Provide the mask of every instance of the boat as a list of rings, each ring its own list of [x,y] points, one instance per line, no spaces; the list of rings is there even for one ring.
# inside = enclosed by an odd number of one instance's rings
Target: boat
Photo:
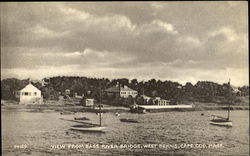
[[[218,116],[213,115],[214,118],[210,121],[210,124],[220,126],[232,127],[232,122],[233,121],[229,120],[229,118],[226,118]]]
[[[133,119],[124,118],[120,119],[121,122],[125,122],[138,123],[138,121]]]
[[[75,114],[75,112],[65,111],[60,113],[62,115],[70,115]]]
[[[99,126],[99,124],[95,124],[82,121],[76,120],[74,120],[61,118],[59,119],[72,122],[81,123],[79,124],[86,125],[88,127],[90,126],[88,125],[93,126]]]
[[[73,130],[81,131],[92,132],[103,132],[103,130],[107,127],[96,126],[92,126],[88,125],[90,126],[86,125],[74,125],[73,127],[72,125],[70,129]]]
[[[143,108],[138,106],[139,105],[134,105],[130,107],[130,112],[133,113],[145,114],[146,113],[146,109]]]
[[[71,130],[74,130],[86,132],[105,132],[103,131],[107,128],[102,126],[101,117],[102,113],[101,112],[101,89],[100,91],[100,95],[99,110],[99,114],[98,112],[99,120],[99,125],[95,124],[88,123],[82,122],[77,121],[80,123],[83,123],[80,125],[75,125],[70,127]]]
[[[85,117],[75,117],[74,120],[91,120],[89,118]]]
[[[230,78],[228,83],[229,89],[229,99],[230,99],[228,107],[228,115],[225,119],[225,117],[217,116],[218,115],[213,115],[212,114],[213,118],[214,119],[210,120],[210,124],[213,125],[220,126],[231,127],[233,126],[232,121],[231,119],[230,121],[230,105],[232,102],[232,96],[230,84]]]

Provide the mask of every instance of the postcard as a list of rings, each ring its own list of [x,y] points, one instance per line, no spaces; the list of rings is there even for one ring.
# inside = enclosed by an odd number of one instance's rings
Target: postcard
[[[71,2],[1,2],[1,107],[2,155],[6,156],[15,155],[49,156],[60,155],[64,156],[121,155],[185,155],[190,156],[249,155],[249,56],[248,1],[242,1],[103,1]]]

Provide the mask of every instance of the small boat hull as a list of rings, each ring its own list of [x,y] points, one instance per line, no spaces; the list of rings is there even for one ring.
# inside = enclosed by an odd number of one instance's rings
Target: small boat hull
[[[219,121],[221,122],[213,121],[211,119],[210,124],[214,125],[219,126],[232,127],[232,121]]]
[[[78,126],[71,126],[71,128],[69,129],[74,130],[80,131],[93,132],[102,132],[107,128],[105,127],[87,127],[80,125],[76,125]]]
[[[75,117],[74,120],[91,120],[89,118],[85,117],[78,117],[80,118]]]
[[[62,112],[59,114],[64,115],[72,115],[76,113],[74,112]]]
[[[133,113],[145,114],[146,112],[146,110],[142,108],[138,107],[139,108],[130,108],[130,112]]]
[[[125,122],[138,123],[138,121],[133,119],[129,119],[124,118],[120,119],[121,122]]]

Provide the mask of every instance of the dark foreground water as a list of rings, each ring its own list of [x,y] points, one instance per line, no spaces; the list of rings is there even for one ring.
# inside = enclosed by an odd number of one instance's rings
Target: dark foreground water
[[[76,116],[84,116],[90,118],[92,123],[98,123],[98,116],[93,113],[78,113],[75,115],[61,115],[57,112],[49,112],[45,113],[33,112],[7,111],[2,111],[2,155],[30,155],[34,156],[55,155],[142,155],[195,155],[199,156],[204,155],[230,155],[234,156],[243,155],[249,155],[249,111],[232,111],[231,115],[233,122],[233,128],[218,127],[209,124],[210,119],[209,115],[215,114],[220,115],[227,115],[226,111],[205,111],[183,112],[169,112],[141,114],[122,113],[120,118],[130,117],[141,122],[139,123],[128,123],[120,122],[118,118],[112,113],[105,113],[103,116],[103,125],[108,128],[105,133],[86,133],[68,130],[70,126],[76,124],[67,121],[59,120],[62,118],[72,119]],[[200,116],[202,112],[205,116]]]

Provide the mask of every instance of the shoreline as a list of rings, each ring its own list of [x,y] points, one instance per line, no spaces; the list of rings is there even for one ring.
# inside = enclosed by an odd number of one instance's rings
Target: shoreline
[[[93,112],[93,113],[98,111],[98,110],[97,106],[95,109],[92,107],[76,106],[68,105],[45,105],[47,104],[41,105],[23,105],[13,104],[9,105],[5,104],[6,105],[1,105],[1,111],[6,111],[13,110],[18,111],[37,112],[62,112],[66,111],[73,112]],[[194,108],[179,108],[163,109],[165,108],[159,109],[146,109],[146,111],[150,113],[159,112],[164,112],[177,111],[181,112],[190,111],[197,111],[216,110],[228,110],[228,106],[198,106],[196,105],[192,107]],[[106,105],[100,110],[104,113],[108,113],[109,112],[113,113],[118,112],[130,112],[130,110],[128,107],[116,106],[112,106]],[[230,106],[230,110],[249,110],[249,106]]]

